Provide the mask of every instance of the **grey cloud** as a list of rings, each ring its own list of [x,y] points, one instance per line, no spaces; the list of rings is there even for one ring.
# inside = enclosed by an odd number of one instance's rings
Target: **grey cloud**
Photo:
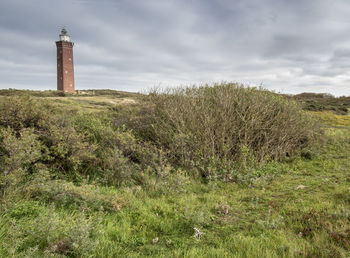
[[[252,0],[242,1],[220,0],[172,0],[166,1],[158,0],[138,1],[116,0],[69,0],[55,1],[35,0],[31,1],[19,0],[1,0],[0,5],[0,88],[56,89],[55,71],[56,67],[55,43],[61,26],[66,26],[75,44],[76,85],[78,89],[89,88],[109,88],[136,91],[140,91],[159,84],[173,86],[186,84],[210,82],[226,80],[258,85],[262,83],[267,88],[287,93],[295,93],[305,91],[325,91],[339,95],[350,95],[349,80],[350,49],[348,47],[350,40],[348,14],[350,10],[350,3],[346,0],[333,1],[329,0]]]

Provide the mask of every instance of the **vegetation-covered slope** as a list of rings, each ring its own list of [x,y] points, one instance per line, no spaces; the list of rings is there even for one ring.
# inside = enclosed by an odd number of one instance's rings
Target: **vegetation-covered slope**
[[[326,256],[347,257],[350,251],[350,176],[350,123],[346,123],[348,116],[320,112],[310,115],[304,113],[295,103],[265,91],[241,88],[236,85],[219,85],[214,88],[179,90],[171,92],[154,92],[148,96],[113,92],[59,96],[55,93],[12,92],[0,94],[0,177],[1,193],[0,224],[0,256],[65,256],[76,257],[95,256],[99,257],[122,256],[177,256],[206,257],[239,256],[243,257],[306,256]],[[283,134],[259,136],[259,143],[267,139],[266,144],[260,145],[253,138],[262,131],[253,129],[264,124],[293,129],[285,132],[293,135],[289,138]],[[269,155],[260,158],[261,150],[271,154],[280,144],[284,146],[277,156]],[[313,117],[321,117],[323,136]],[[209,137],[216,144],[207,150]],[[293,145],[285,144],[286,139],[292,139]],[[219,113],[226,106],[227,112]],[[204,123],[193,122],[203,119]]]
[[[330,94],[318,93],[320,94],[314,93],[303,93],[292,96],[291,97],[303,103],[303,105],[304,109],[312,111],[332,111],[333,113],[343,115],[348,113],[348,109],[350,108],[350,97],[348,96],[334,97],[334,96]]]

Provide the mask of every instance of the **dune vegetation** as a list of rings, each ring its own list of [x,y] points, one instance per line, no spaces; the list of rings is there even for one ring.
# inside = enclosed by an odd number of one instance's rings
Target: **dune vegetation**
[[[81,91],[76,94],[69,94],[53,91],[42,92],[9,90],[0,90],[0,257],[207,257],[348,257],[350,253],[350,123],[347,106],[335,98],[319,101],[311,94],[307,98],[284,96],[261,89],[229,83],[215,85],[150,91],[147,95],[107,90]],[[310,108],[311,101],[317,109]]]

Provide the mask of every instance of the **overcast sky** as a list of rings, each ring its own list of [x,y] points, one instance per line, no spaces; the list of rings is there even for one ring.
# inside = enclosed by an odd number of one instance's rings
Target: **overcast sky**
[[[283,93],[318,92],[326,92],[338,95],[350,95],[350,0],[344,0],[142,0],[0,0],[0,88],[37,89],[56,89],[56,48],[55,44],[62,26],[66,27],[75,45],[74,52],[76,89],[111,89],[133,91],[144,91],[155,86],[174,86],[229,81],[258,85]]]

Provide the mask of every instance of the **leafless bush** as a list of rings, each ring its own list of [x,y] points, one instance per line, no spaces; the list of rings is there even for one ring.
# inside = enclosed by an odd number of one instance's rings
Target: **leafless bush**
[[[278,160],[299,150],[311,144],[322,133],[317,123],[303,111],[298,104],[279,95],[262,89],[249,88],[233,83],[224,83],[211,86],[192,87],[161,90],[153,90],[148,97],[154,108],[148,118],[148,127],[144,134],[151,140],[171,153],[171,160],[181,165],[190,165],[197,160],[207,160],[218,159],[237,162],[244,165],[248,162],[263,162],[269,160]]]

